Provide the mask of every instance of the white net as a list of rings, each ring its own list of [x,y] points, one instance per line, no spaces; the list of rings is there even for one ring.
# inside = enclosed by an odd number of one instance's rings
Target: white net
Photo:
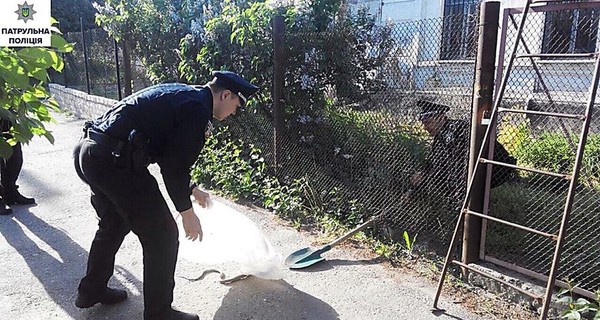
[[[224,273],[229,277],[240,275],[251,275],[266,279],[279,279],[283,278],[284,266],[282,256],[275,250],[259,226],[242,213],[222,203],[211,201],[207,209],[202,208],[194,202],[194,209],[200,220],[203,232],[203,241],[191,241],[185,238],[185,234],[179,219],[178,224],[180,231],[180,245],[179,254],[181,258],[197,263],[202,267],[198,270],[216,269]]]

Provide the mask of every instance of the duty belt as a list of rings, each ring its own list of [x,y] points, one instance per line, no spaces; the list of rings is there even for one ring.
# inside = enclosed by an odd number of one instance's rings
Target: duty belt
[[[107,134],[96,131],[91,128],[87,130],[86,137],[91,140],[95,141],[95,142],[108,148],[112,151],[113,156],[119,157],[124,148],[125,144],[124,142]]]

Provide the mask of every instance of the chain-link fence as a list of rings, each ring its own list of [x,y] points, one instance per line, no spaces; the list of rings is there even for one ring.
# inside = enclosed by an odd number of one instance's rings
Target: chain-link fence
[[[74,50],[70,53],[63,55],[65,65],[62,73],[52,75],[52,81],[59,84],[96,95],[114,99],[119,99],[119,87],[123,96],[124,92],[125,82],[123,52],[121,45],[117,45],[104,29],[96,28],[75,32],[65,33],[64,38],[75,45]],[[131,58],[131,80],[134,92],[151,84],[140,61],[133,52]]]
[[[373,29],[368,35],[362,35],[365,46],[372,46],[357,54],[353,36],[329,32],[314,34],[286,33],[286,44],[292,53],[287,57],[285,133],[281,146],[283,155],[279,157],[279,177],[287,181],[304,178],[310,187],[311,204],[336,206],[330,211],[343,221],[352,221],[383,213],[387,222],[377,228],[380,234],[397,240],[406,229],[411,235],[419,234],[420,242],[432,241],[440,251],[451,235],[465,192],[468,154],[475,52],[465,52],[465,47],[474,48],[477,37],[474,29],[462,37],[469,45],[459,41],[442,41],[442,29],[456,17],[408,22]],[[229,125],[245,141],[261,147],[269,164],[273,164],[273,126],[270,110],[254,110]],[[448,106],[447,122],[430,134],[418,117],[423,110],[423,102]],[[314,94],[292,94],[301,90],[324,93],[323,101],[317,101]],[[464,55],[462,60],[440,60],[440,52],[450,55]]]
[[[442,251],[446,248],[465,196],[477,29],[472,26],[477,17],[451,17],[375,27],[364,34],[343,28],[333,33],[286,33],[285,119],[276,172],[282,180],[307,179],[311,204],[336,208],[329,211],[343,221],[354,222],[383,212],[386,221],[377,228],[378,235],[398,240],[404,230]],[[594,61],[590,58],[568,59],[546,58],[526,59],[518,59],[509,81],[501,107],[581,114],[588,100],[587,94],[592,81]],[[600,123],[593,117],[560,271],[558,279],[571,279],[588,291],[600,290],[600,247],[599,230]],[[582,121],[538,116],[504,115],[498,125],[496,140],[519,165],[570,174]],[[506,182],[490,190],[489,215],[549,233],[557,233],[569,186],[566,180],[520,170],[512,179],[498,174]],[[598,12],[578,10],[550,14],[541,12],[530,16],[522,53],[581,53],[595,50],[598,24]],[[483,257],[507,262],[543,275],[548,275],[554,246],[553,240],[494,223],[485,225]],[[233,136],[260,148],[267,164],[275,168],[274,127],[272,105],[261,105],[227,122]],[[100,46],[91,56],[97,55],[96,71],[90,72],[92,92],[114,98],[115,79],[114,44],[101,30],[86,32],[92,38],[89,47]],[[66,85],[85,89],[85,71],[81,49],[66,57]],[[509,18],[503,59],[507,62],[516,34],[515,24]],[[443,111],[438,124],[428,122],[433,107]],[[66,36],[81,46],[79,33]],[[458,20],[470,28],[449,28]]]
[[[383,235],[399,240],[404,229],[445,250],[465,195],[474,69],[474,51],[464,55],[465,60],[456,58],[469,45],[457,43],[456,54],[450,55],[454,47],[441,47],[453,42],[443,40],[444,22],[453,17],[442,19],[398,23],[388,29],[390,41],[382,64],[373,69],[366,69],[359,62],[353,66],[356,70],[342,70],[341,81],[333,82],[299,73],[285,83],[302,83],[308,91],[314,86],[328,95],[322,108],[310,97],[286,102],[287,113],[280,176],[286,179],[307,178],[315,203],[337,203],[341,209],[337,212],[342,220],[386,212],[387,223],[379,226]],[[583,114],[593,75],[594,58],[567,61],[553,58],[537,59],[536,64],[521,58],[512,73],[501,107]],[[570,174],[582,124],[580,120],[515,114],[502,117],[497,129],[496,160]],[[598,171],[599,122],[592,120],[579,186],[576,191],[571,221],[558,279],[571,279],[589,292],[600,288],[599,260],[600,240],[594,230],[598,229]],[[567,195],[568,182],[563,179],[528,172],[494,169],[488,214],[552,234],[557,234]],[[483,259],[503,261],[548,276],[556,241],[495,223],[489,223],[483,232],[484,240]],[[240,137],[262,147],[271,162],[273,149],[273,125],[268,113],[255,112],[239,120]],[[564,49],[546,15],[540,12],[532,17],[525,41],[532,53],[554,53]],[[436,132],[429,133],[419,117],[422,110],[419,100],[449,106],[448,121]],[[304,44],[305,71],[311,68],[311,57],[319,55],[307,39],[319,38],[335,47],[340,45],[339,34],[287,34],[287,43]],[[347,75],[361,73],[382,85],[380,90],[374,89],[363,97],[350,99],[362,92]],[[577,27],[588,35],[597,32],[597,14],[592,20],[581,20]],[[516,34],[515,28],[509,28],[507,36],[506,62]],[[474,42],[477,36],[472,28],[471,34],[461,37]],[[507,158],[497,159],[505,149]],[[342,57],[345,50],[336,47]],[[442,59],[452,55],[453,60]]]
[[[540,11],[529,14],[523,34],[524,41],[518,46],[519,59],[515,60],[514,68],[507,80],[506,92],[501,106],[506,108],[583,115],[590,98],[589,95],[594,78],[595,56],[549,56],[532,58],[524,55],[533,54],[582,54],[595,53],[600,9],[571,9],[556,11]],[[569,279],[575,284],[592,292],[600,288],[600,237],[597,231],[600,227],[599,187],[600,125],[597,108],[591,119],[578,186],[575,192],[571,217],[557,280]],[[498,139],[517,160],[518,165],[546,171],[571,175],[583,123],[581,119],[507,113],[499,121],[497,133]],[[519,180],[496,189],[492,189],[490,208],[491,215],[551,234],[557,234],[566,202],[569,180],[532,172],[519,171]],[[553,239],[490,222],[487,228],[485,244],[485,255],[533,271],[539,275],[548,276],[556,243]],[[508,19],[505,61],[509,61],[509,55],[515,44],[517,25],[521,18],[521,13]]]

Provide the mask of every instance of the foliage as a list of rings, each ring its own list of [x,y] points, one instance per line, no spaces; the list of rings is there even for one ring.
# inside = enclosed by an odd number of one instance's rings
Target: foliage
[[[346,107],[336,107],[332,106],[325,109],[323,118],[313,118],[306,116],[297,120],[303,124],[302,130],[295,132],[290,132],[289,136],[299,144],[305,152],[304,157],[311,154],[321,170],[353,190],[361,190],[361,192],[381,192],[380,190],[398,191],[409,188],[408,183],[408,176],[417,170],[424,161],[426,153],[426,139],[421,132],[385,110],[369,111],[356,110]],[[379,156],[372,153],[373,145],[385,150],[385,156]],[[402,170],[397,169],[402,166]]]
[[[351,103],[364,99],[367,93],[375,92],[384,89],[383,83],[374,77],[375,71],[383,62],[392,41],[387,28],[376,27],[371,16],[364,10],[355,16],[348,11],[339,10],[341,1],[332,0],[304,2],[305,7],[289,7],[273,8],[263,2],[255,2],[249,5],[239,5],[231,1],[224,1],[221,13],[206,21],[201,32],[188,34],[181,40],[179,70],[188,81],[197,82],[206,74],[215,69],[234,69],[264,88],[272,88],[273,68],[272,44],[272,22],[273,16],[279,13],[284,16],[286,28],[286,67],[284,100],[286,105],[287,119],[292,119],[304,115],[317,117],[331,98],[347,103]],[[262,105],[266,112],[270,111],[268,91],[262,90]],[[327,97],[323,87],[332,87],[333,97]],[[290,122],[291,132],[297,123]]]
[[[400,244],[398,243],[387,244],[380,241],[376,241],[374,245],[374,249],[376,253],[388,259],[396,260],[400,255],[403,249],[402,248]]]
[[[198,160],[198,164],[193,171],[193,177],[197,179],[203,184],[210,188],[218,188],[226,194],[234,195],[253,200],[260,198],[259,188],[262,181],[266,178],[265,173],[265,165],[264,160],[258,152],[259,150],[251,145],[246,148],[242,141],[234,141],[227,139],[227,133],[226,128],[221,128],[215,134],[208,139],[205,146],[205,150],[210,150],[210,152],[203,152]]]
[[[544,132],[534,139],[527,140],[520,145],[524,150],[519,151],[520,160],[536,168],[556,172],[569,172],[574,159],[574,151],[569,144],[566,137],[562,133],[554,132]]]
[[[178,80],[177,67],[179,59],[176,49],[179,45],[180,39],[189,33],[193,33],[202,28],[203,18],[211,15],[213,10],[220,7],[220,1],[168,0],[140,0],[136,1],[122,0],[105,0],[103,4],[94,4],[97,10],[96,23],[107,30],[111,36],[120,41],[131,42],[137,56],[141,57],[143,63],[147,70],[149,76],[153,82],[173,81]]]
[[[563,173],[571,173],[573,168],[575,159],[576,147],[579,138],[575,135],[567,136],[561,132],[549,131],[545,131],[534,135],[528,128],[528,121],[523,121],[518,126],[507,124],[502,126],[498,139],[507,149],[511,154],[517,158],[520,165],[529,166],[537,169]],[[581,182],[588,186],[595,185],[600,181],[600,134],[589,133],[587,139],[582,160],[582,169],[580,172]]]
[[[0,48],[0,100],[2,107],[0,111],[0,116],[3,121],[9,121],[13,124],[9,132],[12,137],[8,138],[4,135],[0,141],[0,156],[6,158],[13,154],[11,146],[18,142],[23,143],[29,142],[34,135],[43,136],[53,143],[53,135],[45,128],[44,123],[52,120],[49,109],[58,110],[58,103],[50,96],[45,87],[49,79],[48,70],[53,69],[60,72],[64,66],[62,58],[58,54],[72,51],[72,45],[67,43],[60,35],[60,31],[52,26],[51,48],[39,47],[31,47],[16,49],[6,47]]]
[[[226,127],[220,127],[207,141],[205,147],[192,171],[192,178],[208,188],[217,189],[224,194],[251,201],[273,211],[280,216],[294,220],[298,220],[314,222],[320,219],[353,224],[361,223],[365,217],[366,209],[356,200],[346,201],[336,189],[317,195],[305,179],[294,180],[287,184],[283,184],[277,179],[268,173],[260,150],[239,140],[232,140]]]
[[[258,203],[285,217],[294,217],[301,216],[303,209],[303,205],[301,197],[304,182],[300,180],[293,182],[290,186],[282,185],[279,181],[268,174],[260,149],[252,145],[247,145],[240,140],[232,140],[227,127],[220,127],[207,141],[205,147],[192,171],[192,178],[208,188],[217,189],[224,194]]]
[[[80,18],[82,18],[84,30],[95,27],[94,20],[94,16],[96,12],[92,4],[93,1],[89,0],[51,0],[51,15],[60,22],[60,30],[65,33],[81,30],[81,23]]]
[[[412,239],[410,237],[407,231],[405,230],[403,233],[403,237],[405,242],[404,244],[406,253],[409,258],[412,258],[412,255],[415,247],[414,247],[416,240],[417,234],[414,235]]]
[[[564,310],[561,316],[561,319],[576,320],[587,318],[586,316],[591,316],[593,320],[600,320],[600,291],[595,292],[595,301],[590,301],[587,299],[576,296],[573,291],[574,286],[571,281],[567,281],[568,288],[562,290],[558,293],[559,298],[558,302],[566,305],[566,310]]]

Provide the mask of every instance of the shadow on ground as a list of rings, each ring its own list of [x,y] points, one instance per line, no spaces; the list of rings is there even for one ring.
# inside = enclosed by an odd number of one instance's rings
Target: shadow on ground
[[[87,251],[77,244],[63,231],[47,223],[30,212],[27,207],[13,207],[14,213],[10,216],[3,217],[0,226],[0,232],[7,242],[11,246],[19,253],[28,266],[30,271],[38,280],[52,300],[66,313],[74,319],[98,319],[137,318],[143,311],[143,303],[141,297],[130,298],[124,303],[113,306],[98,306],[83,310],[79,309],[74,306],[76,291],[80,278],[84,274],[87,262]],[[122,268],[117,268],[120,278],[124,277],[141,292],[141,281]],[[110,285],[123,288],[123,284],[112,277]],[[51,254],[52,251],[59,255]],[[131,317],[125,316],[130,313]]]
[[[230,290],[223,299],[221,306],[215,314],[214,320],[249,319],[275,319],[282,320],[311,319],[328,320],[339,319],[338,313],[329,305],[321,300],[294,288],[294,287],[282,280],[275,281],[271,280],[266,280],[254,277],[251,277],[243,281],[239,281],[232,284]]]

